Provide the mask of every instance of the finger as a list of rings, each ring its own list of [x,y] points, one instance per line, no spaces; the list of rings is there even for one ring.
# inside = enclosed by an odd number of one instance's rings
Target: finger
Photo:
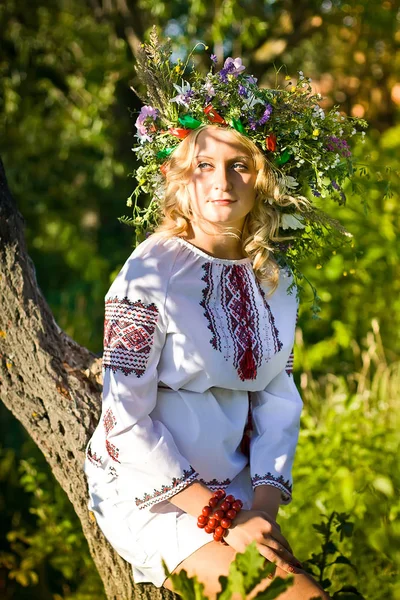
[[[292,550],[290,545],[284,536],[278,531],[273,527],[270,531],[264,532],[264,536],[269,536],[273,538],[280,544],[285,547],[288,551],[292,553]]]
[[[290,551],[284,546],[278,542],[270,535],[264,535],[264,540],[266,540],[261,543],[269,547],[275,551],[280,557],[287,561],[297,565],[301,567],[301,564],[296,558],[291,550]]]
[[[287,573],[292,574],[301,572],[300,563],[292,561],[286,560],[282,558],[271,548],[262,544],[257,544],[257,548],[261,555],[268,560],[273,563]]]

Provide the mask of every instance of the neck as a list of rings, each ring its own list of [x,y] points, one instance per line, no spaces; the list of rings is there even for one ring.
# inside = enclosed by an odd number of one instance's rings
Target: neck
[[[207,227],[207,231],[201,228],[197,224],[192,222],[187,235],[185,239],[205,252],[217,258],[233,260],[244,258],[241,240],[241,231],[235,228]],[[237,234],[232,236],[232,233]]]

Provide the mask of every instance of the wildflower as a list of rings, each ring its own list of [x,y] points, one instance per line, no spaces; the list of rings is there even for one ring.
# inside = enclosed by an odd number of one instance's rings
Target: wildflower
[[[177,84],[173,84],[176,90],[179,92],[178,95],[171,99],[170,101],[188,107],[189,105],[190,99],[193,94],[193,92],[189,83],[182,80],[182,86],[178,86]]]
[[[151,129],[155,130],[154,126],[154,122],[158,116],[158,110],[151,106],[146,105],[142,107],[138,117],[135,123],[137,130],[137,136],[141,142],[147,141],[151,141],[151,137],[149,134]],[[150,127],[148,126],[150,121]]]
[[[328,142],[326,146],[329,151],[336,153],[336,158],[337,162],[340,162],[340,156],[348,158],[351,157],[351,153],[348,144],[346,140],[339,138],[335,136],[330,136]]]
[[[277,149],[276,148],[277,144],[276,145],[277,138],[275,134],[271,134],[265,137],[265,145],[267,150],[273,152]]]
[[[210,97],[212,97],[216,95],[216,94],[215,90],[211,81],[207,80],[204,86],[207,92],[207,96]]]
[[[238,88],[238,92],[240,96],[247,98],[248,94],[248,91],[246,87],[240,84]]]
[[[271,115],[273,110],[271,105],[269,104],[267,104],[265,108],[264,112],[262,116],[257,122],[258,126],[261,126],[265,124],[269,119]]]
[[[314,137],[318,137],[320,133],[320,130],[318,129],[314,129],[312,133],[312,134]]]
[[[215,54],[211,54],[211,60],[214,64],[217,63],[218,60],[216,55]]]
[[[303,222],[303,217],[299,214],[287,214],[285,213],[281,215],[281,220],[280,225],[284,230],[289,229],[304,229],[305,227]]]
[[[225,61],[223,67],[219,73],[220,79],[224,82],[228,82],[228,75],[236,77],[245,70],[245,66],[242,63],[242,59],[240,58],[233,59],[232,57],[228,57]]]
[[[252,75],[249,75],[245,77],[245,78],[249,84],[256,84],[258,80],[257,78]]]
[[[247,110],[252,108],[257,104],[263,104],[263,101],[255,96],[255,94],[251,93],[249,93],[248,97],[244,100],[243,104],[242,109],[247,109]]]
[[[280,178],[279,182],[282,186],[283,187],[289,189],[295,189],[299,184],[297,180],[293,177],[288,175],[284,175]]]

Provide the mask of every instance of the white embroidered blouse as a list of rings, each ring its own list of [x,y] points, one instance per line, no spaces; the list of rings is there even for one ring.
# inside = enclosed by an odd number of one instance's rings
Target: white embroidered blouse
[[[162,239],[154,234],[136,248],[113,283],[106,297],[103,366],[104,387],[101,419],[87,447],[85,469],[89,484],[105,496],[117,488],[118,498],[133,502],[133,509],[148,508],[173,496],[195,480],[203,482],[211,489],[224,488],[249,464],[252,486],[271,485],[281,490],[283,504],[291,499],[291,470],[297,442],[302,402],[292,377],[292,352],[297,311],[296,293],[286,293],[293,277],[285,270],[281,269],[279,286],[272,296],[255,278],[250,259],[226,260],[212,257],[180,238]]]

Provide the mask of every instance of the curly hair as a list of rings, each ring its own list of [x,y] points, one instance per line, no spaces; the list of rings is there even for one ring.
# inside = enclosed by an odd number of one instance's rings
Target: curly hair
[[[250,258],[257,279],[266,283],[271,287],[270,294],[276,289],[279,279],[279,268],[273,256],[272,242],[280,242],[291,238],[278,235],[280,220],[280,207],[292,206],[298,211],[306,210],[309,204],[305,197],[292,197],[279,182],[279,178],[263,153],[249,138],[232,128],[229,133],[250,153],[257,175],[255,185],[256,195],[254,207],[246,217],[241,234],[224,230],[224,235],[231,235],[240,239],[243,255]],[[193,217],[188,191],[186,186],[191,173],[197,138],[200,132],[217,125],[204,125],[193,131],[184,139],[163,166],[165,177],[165,191],[159,198],[162,221],[153,234],[167,238],[176,236],[183,237],[187,236],[190,222]],[[204,220],[203,227],[207,228],[207,221]]]

